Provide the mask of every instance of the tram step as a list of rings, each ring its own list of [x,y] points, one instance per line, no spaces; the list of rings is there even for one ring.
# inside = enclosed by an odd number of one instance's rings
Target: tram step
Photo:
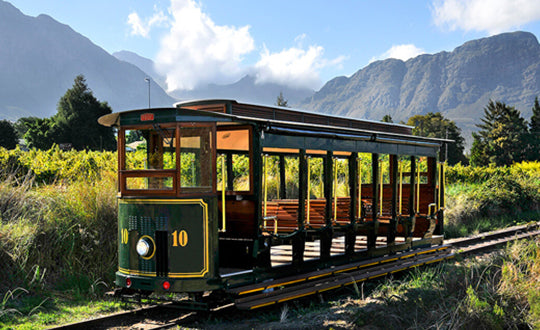
[[[274,288],[286,286],[318,278],[326,277],[344,272],[357,270],[391,262],[397,260],[407,259],[418,255],[431,253],[444,250],[449,250],[450,245],[442,245],[440,246],[432,247],[410,251],[393,255],[380,257],[361,261],[338,266],[282,278],[266,282],[253,284],[231,289],[226,292],[240,296],[268,290]]]
[[[426,251],[422,254],[415,254],[409,259],[401,260],[398,262],[394,257],[394,262],[390,262],[386,264],[380,263],[375,267],[359,269],[343,273],[335,274],[332,277],[309,281],[285,288],[241,298],[235,300],[235,304],[238,309],[246,310],[258,308],[291,300],[314,294],[320,293],[358,282],[376,278],[392,273],[431,263],[454,257],[449,249],[444,250],[431,256],[430,251]],[[435,248],[432,252],[436,252]]]

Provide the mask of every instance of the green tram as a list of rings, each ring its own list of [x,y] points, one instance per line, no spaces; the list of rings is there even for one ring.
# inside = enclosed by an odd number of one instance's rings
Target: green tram
[[[179,292],[197,294],[210,291],[223,293],[233,288],[417,248],[441,244],[443,240],[444,182],[444,145],[452,141],[413,136],[411,126],[331,116],[286,108],[245,104],[230,100],[202,100],[178,103],[172,108],[155,108],[114,113],[99,118],[99,124],[118,128],[118,213],[118,245],[119,263],[115,281],[119,287],[142,292]]]

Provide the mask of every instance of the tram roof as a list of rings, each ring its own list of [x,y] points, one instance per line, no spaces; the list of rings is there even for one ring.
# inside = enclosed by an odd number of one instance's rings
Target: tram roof
[[[302,123],[309,123],[323,125],[383,131],[399,133],[412,134],[413,127],[408,125],[396,123],[388,123],[372,120],[340,116],[286,107],[274,106],[252,103],[245,103],[230,99],[201,99],[197,100],[191,100],[174,103],[174,106],[178,108],[189,108],[214,112],[225,113],[235,115],[265,119],[287,121]]]
[[[256,123],[262,126],[265,132],[293,136],[307,136],[387,143],[417,145],[432,148],[437,148],[443,143],[455,142],[453,140],[434,138],[430,138],[412,135],[412,127],[407,125],[388,123],[325,115],[307,111],[295,110],[288,108],[240,103],[234,100],[218,99],[205,99],[188,101],[176,103],[174,108],[155,108],[132,110],[114,113],[103,116],[98,119],[99,123],[105,126],[118,126],[192,121],[197,122],[221,122],[229,124],[236,123],[242,124]],[[142,119],[145,114],[150,115],[146,121]]]

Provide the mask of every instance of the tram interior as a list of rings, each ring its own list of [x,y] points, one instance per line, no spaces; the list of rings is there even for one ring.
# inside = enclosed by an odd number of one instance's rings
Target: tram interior
[[[363,226],[372,223],[375,214],[379,224],[376,241],[376,247],[387,245],[388,232],[393,223],[395,235],[392,244],[405,244],[409,240],[417,240],[433,234],[435,214],[440,203],[437,199],[437,170],[435,158],[385,155],[377,155],[377,166],[373,168],[373,153],[361,153],[353,155],[349,152],[336,150],[330,154],[325,150],[306,150],[307,166],[307,194],[304,202],[303,229],[308,233],[305,243],[304,261],[321,258],[321,242],[318,235],[325,228],[332,227],[331,255],[345,254],[345,235],[352,222],[357,228],[354,252],[366,251],[368,230],[362,230]],[[257,207],[262,218],[260,229],[265,236],[276,238],[271,246],[270,263],[272,267],[292,264],[292,241],[285,239],[280,239],[292,234],[299,229],[300,195],[300,175],[299,164],[300,150],[283,148],[263,148],[261,182],[261,192],[254,192],[254,156],[251,147],[251,127],[221,126],[217,132],[217,191],[220,196],[218,204],[220,220],[223,215],[223,200],[225,200],[225,229],[220,234],[220,264],[223,269],[221,273],[251,269],[254,265],[253,240],[259,230],[256,226]],[[415,219],[413,226],[407,226],[401,219],[410,219],[413,214]],[[377,209],[373,210],[374,192],[377,196]],[[352,172],[349,168],[351,160],[357,162]],[[350,207],[352,198],[356,200],[354,209]],[[393,211],[392,194],[397,202]],[[350,175],[356,176],[355,180],[351,180]],[[330,166],[324,159],[330,159]],[[398,169],[392,169],[397,163]],[[415,176],[411,181],[411,173]]]
[[[190,193],[218,193],[219,249],[221,273],[253,269],[257,261],[257,253],[254,248],[259,232],[271,242],[268,265],[275,267],[293,263],[292,240],[288,238],[300,229],[306,232],[303,260],[322,258],[321,236],[331,228],[330,255],[346,254],[345,236],[355,224],[354,253],[368,250],[368,238],[374,215],[377,219],[375,247],[403,244],[433,235],[435,213],[442,207],[437,186],[442,177],[434,158],[365,153],[354,153],[337,150],[302,150],[286,148],[263,148],[263,155],[255,155],[253,149],[253,127],[248,125],[218,125],[216,133],[216,163],[212,165],[212,126],[206,125],[184,127],[173,124],[125,130],[122,134],[125,140],[121,166],[120,185],[123,194],[146,195],[150,190],[154,194],[176,196],[178,190]],[[306,157],[305,167],[300,166],[300,157]],[[263,184],[256,189],[255,177]],[[395,233],[389,242],[389,231]],[[212,182],[214,168],[216,183]],[[256,161],[260,170],[255,173]],[[144,153],[130,152],[143,149]],[[301,168],[308,172],[301,174]]]

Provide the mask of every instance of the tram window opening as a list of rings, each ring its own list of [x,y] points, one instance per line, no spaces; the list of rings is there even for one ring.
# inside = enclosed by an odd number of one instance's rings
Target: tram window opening
[[[249,155],[234,154],[232,155],[233,173],[233,191],[250,191],[250,162]]]
[[[348,159],[336,158],[334,161],[335,169],[333,170],[337,172],[333,176],[336,181],[334,184],[334,195],[337,197],[350,197],[349,174],[349,170]]]
[[[363,185],[366,184],[371,184],[372,182],[372,154],[370,153],[359,153],[358,156],[359,157],[358,170],[360,174],[360,181]]]
[[[411,180],[410,176],[411,174],[411,163],[410,156],[399,156],[398,161],[398,175],[399,177],[400,166],[402,167],[401,172],[402,170],[402,184],[410,184]],[[427,173],[428,172],[427,167],[427,158],[422,157],[422,158],[415,158],[416,164],[416,171],[417,171],[416,175],[418,175],[418,170],[420,173],[420,184],[427,184],[428,180]],[[415,177],[415,181],[417,181],[419,177]]]
[[[428,164],[427,157],[419,157],[417,163],[417,169],[420,173],[419,178],[420,176],[420,184],[427,184],[428,182]]]
[[[308,157],[309,174],[310,178],[309,186],[309,197],[313,199],[325,198],[324,191],[324,159],[321,157]]]
[[[129,190],[174,190],[173,181],[173,177],[126,177],[126,189]]]
[[[379,157],[379,175],[382,175],[382,183],[385,184],[390,184],[390,174],[391,176],[390,166],[389,155],[387,154],[380,154]]]
[[[126,140],[124,153],[125,157],[125,170],[169,169],[176,169],[176,141],[174,128],[162,128],[156,125],[156,127],[147,129],[125,130],[125,137]]]
[[[226,191],[232,191],[241,192],[250,191],[250,160],[248,154],[226,153],[218,154],[217,163],[217,190],[222,192],[223,182],[223,174],[225,171],[225,177],[226,181],[225,183]]]
[[[217,166],[217,190],[222,192],[223,182],[223,172],[225,172],[226,187],[226,191],[243,192],[249,192],[251,189],[251,173],[250,144],[250,128],[241,128],[231,129],[222,129],[217,132],[217,147],[218,151]]]
[[[181,188],[186,188],[190,189],[195,188],[207,190],[211,190],[212,186],[212,167],[211,163],[212,157],[212,132],[210,127],[180,127],[180,184]]]
[[[263,166],[266,166],[266,169],[263,168],[264,173],[262,175],[266,177],[262,180],[266,180],[267,190],[267,196],[268,200],[277,200],[284,197],[280,193],[280,186],[281,182],[280,173],[280,156],[276,155],[267,155],[263,157]]]
[[[297,156],[284,156],[285,162],[285,169],[286,195],[288,199],[299,199],[299,160]]]

